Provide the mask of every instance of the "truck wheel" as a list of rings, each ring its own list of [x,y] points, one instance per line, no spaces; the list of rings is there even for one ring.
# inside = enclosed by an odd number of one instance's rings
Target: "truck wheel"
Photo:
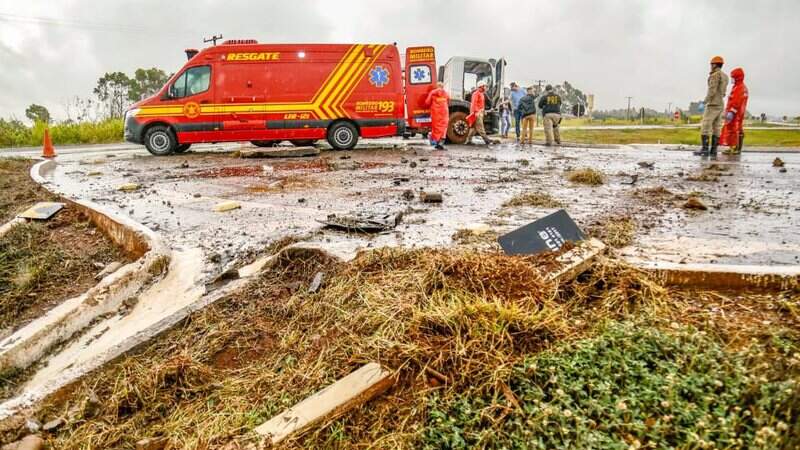
[[[294,145],[298,147],[300,147],[313,146],[316,142],[316,140],[291,140],[290,142]]]
[[[334,149],[341,150],[350,150],[356,146],[358,139],[358,132],[355,126],[348,122],[340,122],[336,123],[328,129],[327,138],[328,142]]]
[[[174,149],[175,153],[182,153],[189,149],[190,148],[192,144],[188,143],[186,144],[180,144]]]
[[[447,139],[449,143],[456,144],[465,144],[469,128],[466,118],[467,114],[463,112],[455,112],[450,114],[447,132]]]
[[[171,129],[165,126],[158,125],[149,128],[145,134],[144,142],[147,149],[151,154],[158,156],[165,156],[174,152],[178,145],[176,136]]]
[[[250,141],[251,143],[252,144],[258,147],[271,147],[275,146],[278,142],[277,141],[265,140],[258,140],[254,141]]]

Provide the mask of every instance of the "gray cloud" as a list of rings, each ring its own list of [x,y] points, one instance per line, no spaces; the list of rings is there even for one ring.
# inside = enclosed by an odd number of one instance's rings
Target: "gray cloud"
[[[433,43],[442,62],[454,54],[487,57],[506,56],[510,78],[526,84],[538,79],[559,82],[566,80],[595,95],[599,109],[623,107],[626,95],[634,96],[634,105],[665,109],[668,102],[682,106],[703,96],[708,59],[717,53],[726,57],[728,70],[739,65],[745,69],[751,94],[750,111],[794,115],[800,114],[800,91],[794,87],[800,63],[794,34],[800,3],[776,0],[757,2],[738,0],[721,1],[565,0],[558,2],[522,0],[477,1],[411,0],[392,2],[330,1],[257,2],[235,1],[125,1],[100,3],[87,0],[53,0],[54,12],[17,5],[0,5],[0,13],[50,17],[63,24],[26,24],[0,19],[0,116],[21,116],[28,103],[43,103],[59,116],[62,100],[75,95],[89,96],[97,78],[105,72],[118,70],[130,73],[138,67],[156,66],[173,72],[183,64],[183,48],[202,46],[201,37],[221,32],[227,38],[255,38],[262,42],[397,42],[400,47]]]

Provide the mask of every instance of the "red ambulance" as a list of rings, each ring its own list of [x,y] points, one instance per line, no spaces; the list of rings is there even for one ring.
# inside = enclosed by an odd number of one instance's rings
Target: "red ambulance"
[[[436,82],[436,66],[433,46],[406,49],[404,74],[397,47],[391,44],[259,44],[253,40],[234,40],[198,51],[187,50],[188,61],[157,94],[133,105],[125,114],[125,140],[145,145],[153,155],[165,155],[185,151],[192,143],[247,141],[259,146],[268,146],[286,140],[298,145],[308,145],[325,138],[336,149],[352,149],[360,137],[373,138],[402,135],[408,131],[426,132],[430,125],[430,110],[423,102]]]

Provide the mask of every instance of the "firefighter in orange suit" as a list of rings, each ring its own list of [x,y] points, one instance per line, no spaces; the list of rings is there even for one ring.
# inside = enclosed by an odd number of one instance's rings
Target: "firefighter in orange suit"
[[[430,106],[431,114],[431,122],[430,143],[438,150],[445,150],[443,145],[447,131],[449,119],[449,96],[443,87],[443,83],[438,81],[437,87],[430,92],[426,100],[426,104]]]
[[[748,89],[744,83],[745,72],[740,68],[736,68],[730,73],[733,80],[733,87],[727,101],[725,117],[725,124],[723,127],[720,138],[720,145],[728,146],[730,148],[723,153],[727,154],[737,154],[741,152],[744,137],[743,126],[749,94]]]

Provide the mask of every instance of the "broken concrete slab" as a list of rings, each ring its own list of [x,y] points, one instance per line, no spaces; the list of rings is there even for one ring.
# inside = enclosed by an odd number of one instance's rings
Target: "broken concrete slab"
[[[390,388],[394,381],[392,372],[384,369],[377,363],[373,362],[365,365],[343,378],[319,391],[297,404],[279,414],[255,429],[258,435],[265,436],[270,445],[275,445],[292,436],[301,433],[319,423],[333,419],[366,402]]]
[[[241,208],[241,204],[236,201],[226,201],[218,203],[214,207],[214,212],[225,212]]]
[[[48,220],[65,207],[65,203],[55,202],[39,202],[34,205],[17,216],[27,219],[38,220]]]
[[[312,146],[307,146],[305,147],[282,147],[262,148],[246,149],[240,150],[239,154],[240,158],[277,158],[300,157],[318,156],[320,153],[320,149]]]
[[[574,248],[557,257],[555,260],[563,265],[553,272],[548,273],[547,278],[558,283],[564,283],[569,282],[588,269],[594,261],[606,251],[607,247],[603,242],[592,237],[591,239],[581,242]]]
[[[800,288],[800,266],[769,266],[747,265],[707,264],[694,263],[686,264],[667,262],[642,262],[637,264],[638,267],[651,273],[661,284],[704,289],[782,291]]]

